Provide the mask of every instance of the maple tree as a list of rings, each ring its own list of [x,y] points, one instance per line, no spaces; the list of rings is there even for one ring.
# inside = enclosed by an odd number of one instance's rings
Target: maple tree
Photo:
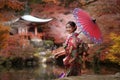
[[[24,10],[24,4],[26,3],[22,2],[21,2],[17,0],[0,0],[0,21],[8,21],[12,19],[12,18],[16,18],[15,17],[16,12],[20,11],[19,12],[23,10]]]
[[[18,35],[13,35],[15,36],[10,36],[6,41],[7,46],[3,49],[2,48],[0,56],[7,57],[25,57],[33,54],[35,50],[34,49],[33,47],[29,45],[28,47],[28,45],[26,46],[23,45],[23,41],[21,37]]]
[[[5,8],[7,6],[9,8],[16,10],[20,10],[24,9],[23,5],[24,7],[24,3],[17,0],[0,0],[0,8]]]
[[[6,42],[9,37],[9,27],[5,26],[4,27],[1,23],[0,25],[0,50],[4,48],[6,46]]]

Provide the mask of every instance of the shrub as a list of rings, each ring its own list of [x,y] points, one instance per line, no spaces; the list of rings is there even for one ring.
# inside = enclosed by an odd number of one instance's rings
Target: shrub
[[[109,51],[109,52],[106,57],[106,58],[111,61],[120,65],[120,35],[119,35],[112,33],[111,32],[110,37],[113,42],[114,43],[110,46]]]

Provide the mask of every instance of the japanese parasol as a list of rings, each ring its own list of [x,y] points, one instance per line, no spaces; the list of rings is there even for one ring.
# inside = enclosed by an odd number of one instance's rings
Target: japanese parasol
[[[83,10],[79,8],[75,8],[73,11],[73,15],[74,15],[76,21],[76,25],[80,28],[80,31],[85,35],[86,35],[87,38],[91,41],[96,44],[98,44],[102,43],[102,35],[100,30],[96,22],[94,21],[96,20],[94,20],[90,17],[88,13]]]

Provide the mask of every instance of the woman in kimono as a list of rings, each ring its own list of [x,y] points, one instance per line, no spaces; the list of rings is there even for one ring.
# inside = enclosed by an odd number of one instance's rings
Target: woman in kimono
[[[69,21],[66,25],[66,31],[67,31],[69,35],[66,40],[65,45],[64,49],[65,47],[65,56],[66,56],[63,60],[63,62],[65,66],[65,67],[67,70],[66,76],[76,76],[81,75],[81,70],[82,62],[82,58],[81,60],[82,56],[78,53],[78,43],[79,45],[82,41],[77,37],[79,35],[76,33],[75,32],[77,28],[76,24],[72,21]]]

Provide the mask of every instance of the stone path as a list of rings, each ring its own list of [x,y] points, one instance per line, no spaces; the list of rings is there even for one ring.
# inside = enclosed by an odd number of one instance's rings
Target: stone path
[[[74,77],[76,76],[67,77],[59,79],[54,79],[57,80],[120,80],[120,73],[116,73],[115,75],[86,75],[78,76]]]

